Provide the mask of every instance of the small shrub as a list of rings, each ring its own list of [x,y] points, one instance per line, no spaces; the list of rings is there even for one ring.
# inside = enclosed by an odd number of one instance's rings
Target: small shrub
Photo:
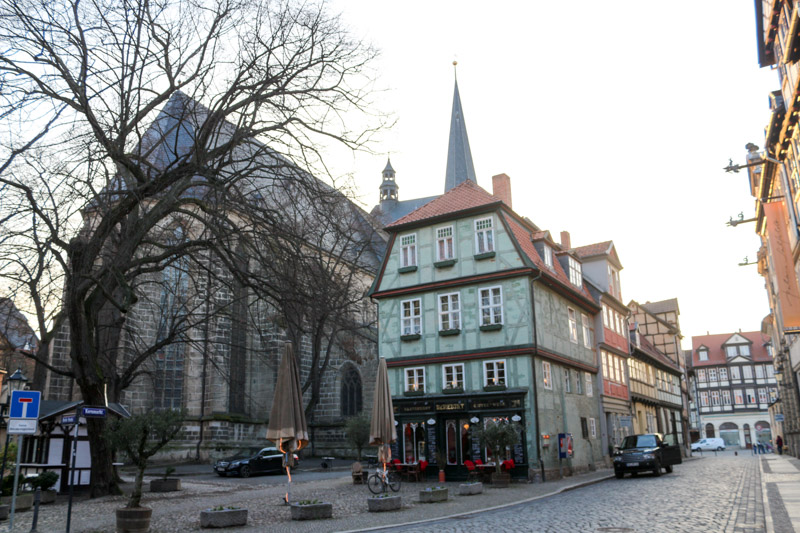
[[[357,459],[361,462],[363,448],[368,445],[370,432],[370,420],[363,414],[349,418],[345,426],[345,430],[348,442],[357,450]]]
[[[39,475],[28,478],[28,482],[34,489],[39,488],[43,491],[47,490],[53,487],[59,478],[58,473],[51,471],[47,471],[39,474]]]

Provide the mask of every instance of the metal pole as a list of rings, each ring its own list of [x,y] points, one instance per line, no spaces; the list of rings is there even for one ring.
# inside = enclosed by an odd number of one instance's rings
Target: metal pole
[[[34,513],[30,533],[37,533],[37,526],[38,520],[39,508],[41,497],[41,487],[37,487],[34,494]]]
[[[3,479],[4,475],[4,471],[6,466],[8,446],[9,444],[10,434],[7,426],[7,431],[4,450],[2,462],[2,466],[0,469],[0,490],[2,487]]]
[[[15,467],[15,472],[12,496],[9,526],[9,531],[13,531],[16,498],[20,464],[21,460],[21,456],[23,436],[19,434],[17,441],[18,450],[17,451],[17,461]]]
[[[69,481],[70,485],[69,494],[68,508],[66,529],[66,533],[70,533],[71,515],[73,498],[74,488],[74,472],[76,456],[76,448],[80,419],[76,412],[76,417],[74,429],[73,441],[71,447],[71,458],[69,470]]]

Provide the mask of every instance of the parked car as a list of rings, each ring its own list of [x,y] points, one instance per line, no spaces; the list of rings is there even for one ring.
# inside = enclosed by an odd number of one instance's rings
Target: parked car
[[[629,436],[625,438],[620,448],[614,454],[614,467],[616,479],[622,478],[625,473],[637,474],[644,471],[650,471],[656,476],[660,476],[662,467],[668,474],[672,472],[674,465],[683,463],[679,446],[665,443],[662,434],[642,434]]]
[[[691,451],[712,450],[721,451],[725,450],[725,441],[721,438],[706,438],[691,444]]]
[[[251,475],[260,473],[279,472],[283,470],[283,453],[275,447],[267,447],[259,450],[251,449],[242,451],[231,457],[217,461],[214,466],[214,471],[220,476],[225,476],[238,475],[244,478],[250,477]],[[299,462],[299,457],[294,453],[295,467]]]

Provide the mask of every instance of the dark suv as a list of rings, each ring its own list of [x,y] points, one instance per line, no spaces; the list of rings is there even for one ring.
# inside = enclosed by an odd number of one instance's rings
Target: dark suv
[[[661,434],[641,434],[625,437],[621,447],[614,453],[614,468],[616,478],[622,478],[625,473],[637,474],[638,472],[649,471],[656,476],[660,476],[662,467],[668,473],[672,473],[673,465],[683,463],[679,446],[665,443]]]

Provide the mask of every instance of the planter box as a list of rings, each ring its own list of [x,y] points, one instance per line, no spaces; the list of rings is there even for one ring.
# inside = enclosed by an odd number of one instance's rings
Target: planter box
[[[181,491],[181,480],[177,478],[169,478],[165,479],[155,479],[150,481],[150,492],[166,492]]]
[[[116,528],[117,533],[145,533],[149,532],[152,513],[152,509],[145,507],[140,507],[136,508],[120,508],[116,509]]]
[[[56,502],[57,491],[52,489],[48,489],[41,492],[40,497],[40,504],[48,504]]]
[[[10,510],[10,505],[7,505],[4,504],[0,505],[0,520],[7,520],[9,516]]]
[[[22,511],[29,510],[33,506],[34,498],[34,494],[30,492],[25,492],[23,493],[18,493],[16,497],[15,507],[15,511]],[[0,498],[0,504],[11,506],[12,496],[4,496]]]
[[[491,324],[487,325],[482,325],[478,328],[482,331],[498,331],[502,329],[503,325],[501,324]]]
[[[438,334],[440,335],[438,336],[450,336],[459,335],[461,331],[461,329],[449,329],[447,330],[439,330]]]
[[[465,393],[463,387],[459,387],[457,388],[448,388],[442,389],[442,393],[445,394],[461,394]]]
[[[420,334],[410,334],[406,335],[401,335],[401,341],[405,342],[409,342],[418,340],[422,337],[421,336]]]
[[[302,505],[292,503],[291,506],[291,520],[308,520],[332,518],[332,503],[322,503]]]
[[[509,486],[511,477],[510,473],[504,472],[499,473],[495,472],[491,474],[491,483],[493,487],[501,488],[505,488]]]
[[[460,484],[459,487],[459,495],[463,496],[474,495],[483,493],[483,483],[478,482],[474,483]]]
[[[404,396],[424,396],[425,392],[424,390],[411,390],[407,391],[404,391]]]
[[[421,503],[435,503],[440,502],[447,501],[448,497],[448,488],[440,488],[442,489],[423,490],[419,491],[419,497]]]
[[[202,528],[219,528],[239,526],[243,526],[247,524],[248,509],[227,509],[217,510],[210,509],[201,511],[200,524]]]
[[[450,260],[445,260],[434,262],[434,267],[437,268],[446,268],[451,267],[456,264],[456,259],[448,259]]]
[[[496,392],[503,391],[507,389],[507,386],[504,384],[500,384],[496,385],[487,385],[482,388],[486,392]]]
[[[402,267],[398,268],[398,273],[408,273],[417,271],[418,267],[416,266],[405,266],[407,267]]]
[[[478,261],[493,258],[495,257],[495,251],[489,251],[491,252],[487,252],[479,254],[474,255],[474,260]]]
[[[380,498],[374,497],[367,498],[369,512],[380,512],[398,510],[401,508],[402,504],[401,496],[392,496]]]

